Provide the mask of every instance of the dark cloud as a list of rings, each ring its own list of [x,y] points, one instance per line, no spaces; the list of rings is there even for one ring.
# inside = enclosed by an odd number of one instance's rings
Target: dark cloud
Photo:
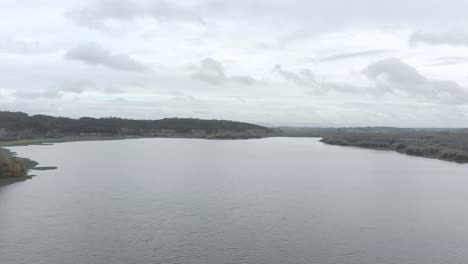
[[[417,31],[412,34],[409,39],[409,43],[414,45],[415,44],[422,43],[430,45],[442,45],[463,46],[468,46],[468,33],[464,32],[439,32],[435,33],[433,32],[429,32]]]
[[[113,54],[96,43],[90,43],[84,44],[71,49],[65,53],[65,58],[71,60],[75,60],[83,62],[90,65],[101,65],[110,68],[119,70],[130,71],[143,72],[147,70],[147,69],[143,64],[126,54]]]
[[[211,58],[206,58],[201,61],[199,66],[194,67],[194,72],[191,76],[196,79],[215,85],[219,85],[223,84],[227,82],[232,82],[245,85],[250,85],[255,83],[256,81],[254,78],[248,75],[238,75],[228,76],[225,72],[224,66],[218,61]]]
[[[324,57],[317,59],[317,61],[324,62],[338,61],[340,60],[351,59],[355,58],[362,57],[372,56],[385,54],[389,52],[389,50],[379,49],[375,49],[377,50],[371,50],[356,52],[345,53],[337,54],[330,56]]]

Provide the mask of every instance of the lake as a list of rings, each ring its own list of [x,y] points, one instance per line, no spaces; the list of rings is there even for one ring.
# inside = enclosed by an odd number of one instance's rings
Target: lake
[[[27,181],[0,187],[0,264],[49,264],[184,263],[207,264],[240,263],[270,264],[283,263],[357,263],[388,264],[468,263],[468,165],[408,156],[392,152],[326,145],[313,138],[269,138],[256,140],[141,139],[111,141],[75,142],[38,146],[11,147],[18,155],[39,161],[41,166],[58,166],[58,170],[33,172],[39,175]]]

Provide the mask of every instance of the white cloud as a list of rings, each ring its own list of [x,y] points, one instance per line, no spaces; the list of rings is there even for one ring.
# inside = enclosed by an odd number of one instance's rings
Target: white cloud
[[[218,61],[211,58],[206,58],[201,61],[199,66],[193,66],[194,71],[191,76],[196,79],[215,85],[219,85],[223,84],[227,82],[233,82],[238,84],[247,85],[255,84],[256,80],[254,78],[248,75],[238,75],[228,76],[225,72],[224,66]]]
[[[114,54],[100,46],[99,44],[95,43],[89,43],[87,44],[83,44],[69,50],[65,53],[65,58],[71,60],[75,60],[83,62],[90,65],[101,65],[110,68],[120,70],[141,72],[146,71],[147,68],[141,63],[135,59],[126,54]]]

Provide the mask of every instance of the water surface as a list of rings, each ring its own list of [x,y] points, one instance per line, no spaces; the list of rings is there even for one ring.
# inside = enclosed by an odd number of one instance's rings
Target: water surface
[[[38,171],[33,179],[0,188],[0,263],[10,264],[147,263],[187,263],[212,264],[235,263],[373,263],[385,264],[396,263],[468,263],[468,166],[436,160],[406,156],[397,153],[326,145],[310,138],[272,138],[260,140],[218,141],[186,139],[139,139],[115,141],[65,143],[47,146],[11,147],[21,156],[32,158],[44,166],[59,166],[55,171]]]

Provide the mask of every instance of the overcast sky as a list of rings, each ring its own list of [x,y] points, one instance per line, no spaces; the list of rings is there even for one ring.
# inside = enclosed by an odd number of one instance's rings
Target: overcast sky
[[[157,119],[165,117],[190,117],[228,119],[274,125],[319,126],[367,126],[456,127],[468,126],[468,38],[467,21],[468,0],[395,0],[391,1],[371,0],[344,1],[340,0],[240,0],[232,1],[210,0],[101,0],[0,0],[0,109],[71,117],[88,116],[98,117],[113,116],[143,119]]]

